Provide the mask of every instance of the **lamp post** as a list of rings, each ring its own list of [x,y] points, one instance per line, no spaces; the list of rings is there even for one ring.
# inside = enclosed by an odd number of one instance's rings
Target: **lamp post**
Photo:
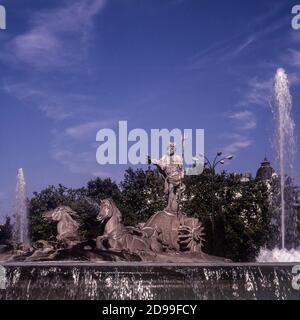
[[[220,164],[224,164],[226,160],[232,160],[234,156],[232,155],[227,155],[223,157],[222,156],[223,153],[222,152],[218,152],[215,157],[212,163],[206,156],[200,154],[200,157],[203,157],[205,160],[205,165],[208,165],[209,169],[211,170],[213,175],[215,174],[215,168]]]
[[[220,164],[222,165],[227,161],[228,161],[232,160],[234,156],[230,155],[222,156],[223,154],[222,152],[218,152],[214,158],[215,159],[211,162],[206,156],[200,154],[199,156],[205,159],[205,167],[206,165],[209,169],[211,173],[211,189],[210,187],[211,193],[211,215],[210,213],[212,228],[213,248],[214,254],[216,247],[217,239],[215,239],[215,208],[214,189],[215,171],[216,167]]]

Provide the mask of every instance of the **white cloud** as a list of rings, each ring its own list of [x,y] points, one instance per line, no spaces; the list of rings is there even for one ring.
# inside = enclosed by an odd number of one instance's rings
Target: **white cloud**
[[[80,140],[85,139],[91,135],[96,136],[97,131],[103,128],[110,128],[117,122],[113,119],[111,119],[107,121],[96,121],[86,122],[75,126],[69,127],[65,129],[65,133],[67,136],[77,140]]]
[[[97,131],[103,128],[112,128],[117,124],[116,120],[112,118],[99,121],[83,122],[83,123],[68,127],[62,130],[54,129],[52,133],[53,138],[50,151],[53,159],[67,168],[70,172],[84,174],[88,174],[92,176],[102,176],[106,176],[105,172],[99,170],[99,166],[96,161],[96,149],[97,151],[96,137]]]
[[[222,138],[224,138],[228,141],[222,149],[226,154],[231,154],[235,155],[242,150],[247,148],[252,145],[253,141],[249,136],[249,131],[255,129],[257,125],[256,119],[254,113],[248,110],[244,110],[233,113],[226,116],[233,121],[233,133],[225,134],[222,135]]]
[[[88,139],[83,143],[76,140],[65,134],[65,130],[61,131],[61,130],[56,129],[52,131],[52,141],[50,149],[50,153],[52,158],[67,168],[70,172],[74,173],[87,174],[91,174],[95,169],[96,159],[95,155],[96,153],[95,149],[91,147],[91,141],[96,140],[94,139],[90,141]]]
[[[11,66],[21,66],[23,67],[28,80],[12,79],[5,79],[2,87],[4,91],[23,102],[25,104],[37,108],[49,118],[56,120],[64,120],[75,115],[82,115],[84,110],[87,115],[87,108],[91,109],[97,103],[88,96],[76,93],[70,93],[66,88],[62,88],[56,78],[52,77],[47,73],[47,79],[43,78],[44,73],[39,71],[59,71],[60,73],[64,71],[82,72],[82,60],[85,55],[90,43],[93,26],[93,18],[105,8],[106,0],[64,0],[60,6],[53,9],[33,12],[29,19],[29,28],[27,32],[20,34],[9,40],[0,55],[0,59],[9,60]],[[72,69],[68,69],[71,65]]]
[[[224,152],[227,154],[235,154],[239,152],[240,150],[245,149],[252,145],[253,141],[250,139],[244,136],[236,134],[235,134],[231,136],[233,137],[232,141],[223,148]]]
[[[95,106],[97,102],[95,102],[89,95],[67,93],[56,88],[44,87],[42,83],[39,84],[34,82],[13,82],[5,81],[2,88],[5,92],[16,98],[23,103],[31,107],[37,108],[39,110],[44,113],[45,116],[53,120],[63,120],[75,116],[84,116],[87,112],[87,105],[91,108]]]
[[[295,44],[299,43],[300,39],[300,34],[299,30],[292,30],[291,33],[291,37],[290,37],[292,42],[297,43]]]
[[[96,162],[95,158],[95,154],[92,150],[86,151],[79,150],[75,151],[75,149],[71,147],[66,145],[60,146],[54,146],[51,151],[52,158],[60,163],[66,167],[69,171],[73,173],[88,174],[92,175],[93,171],[95,168]]]
[[[61,7],[34,13],[30,20],[31,28],[26,32],[15,37],[8,43],[4,52],[0,57],[15,64],[24,65],[40,70],[48,70],[54,68],[68,67],[71,63],[73,66],[80,61],[88,43],[89,34],[93,25],[93,18],[105,7],[106,0],[74,0],[72,1],[64,1]]]
[[[245,41],[238,45],[238,46],[230,55],[231,57],[236,56],[243,52],[246,49],[253,43],[256,41],[255,37],[251,36],[249,36]]]
[[[273,93],[273,88],[275,72],[276,69],[274,69],[274,76],[270,77],[271,78],[259,79],[258,77],[252,78],[248,81],[248,87],[247,92],[244,97],[243,100],[238,103],[238,105],[243,107],[256,106],[266,107],[269,108],[272,101]],[[291,85],[297,85],[300,81],[300,75],[296,72],[292,72],[288,74],[289,81]],[[300,52],[299,55],[299,61],[297,62],[297,59],[291,60],[289,62],[293,61],[295,66],[298,62],[300,67]]]
[[[243,111],[237,112],[229,115],[228,118],[234,120],[236,125],[236,128],[240,130],[250,130],[256,128],[257,123],[254,115],[253,112],[247,111],[249,110],[245,110]]]
[[[81,63],[86,57],[93,35],[95,16],[103,10],[106,4],[106,0],[64,0],[58,8],[34,12],[29,19],[29,27],[27,31],[10,39],[6,39],[7,43],[4,52],[0,53],[0,59],[9,59],[10,65],[23,68],[22,80],[11,77],[5,79],[2,88],[7,93],[19,100],[24,106],[38,109],[47,117],[56,121],[50,144],[50,151],[52,158],[60,163],[73,173],[86,174],[94,176],[101,174],[94,155],[96,155],[95,138],[97,131],[103,127],[111,127],[112,120],[105,121],[96,119],[103,119],[106,112],[99,104],[95,96],[91,96],[81,92],[69,91],[70,82],[73,86],[74,80],[69,75],[69,71],[80,76],[87,69]],[[81,123],[70,127],[70,122],[80,118]],[[69,77],[58,79],[57,74],[50,73],[58,71],[60,75]]]
[[[271,100],[273,83],[273,79],[266,79],[262,80],[257,78],[252,78],[248,83],[248,91],[245,96],[243,100],[238,104],[241,106],[245,106],[249,107],[251,105],[269,107],[270,102]]]
[[[238,32],[234,35],[212,44],[211,46],[198,53],[192,57],[191,62],[188,67],[188,69],[199,69],[211,64],[221,63],[229,61],[236,58],[242,54],[248,49],[258,43],[286,25],[287,21],[286,17],[272,22],[267,20],[272,19],[272,16],[276,14],[281,7],[277,5],[274,9],[258,18],[252,23],[251,28],[247,28],[246,30]]]
[[[287,59],[286,59],[289,64],[293,66],[300,67],[300,51],[293,49],[289,49],[289,54]]]

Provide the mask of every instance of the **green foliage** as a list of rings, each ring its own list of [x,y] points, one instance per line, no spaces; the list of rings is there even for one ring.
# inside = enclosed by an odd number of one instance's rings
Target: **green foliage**
[[[44,220],[42,217],[42,213],[63,205],[71,207],[75,211],[76,211],[79,217],[81,235],[83,239],[95,238],[102,231],[102,227],[97,223],[96,218],[98,208],[97,205],[101,199],[112,197],[116,200],[119,196],[119,190],[117,185],[109,179],[102,180],[98,178],[88,183],[87,188],[75,189],[67,188],[61,185],[57,187],[51,186],[43,190],[39,193],[34,193],[29,205],[31,237],[33,241],[41,239],[54,239],[56,232],[56,228],[55,224]]]
[[[206,248],[209,253],[218,254],[222,254],[235,261],[246,261],[253,260],[257,254],[261,246],[265,245],[274,232],[271,222],[272,214],[269,203],[269,193],[265,184],[252,180],[248,182],[241,182],[241,175],[227,174],[223,173],[218,175],[214,175],[209,170],[205,170],[203,174],[198,176],[186,177],[186,184],[188,185],[187,196],[184,206],[186,212],[197,217],[204,222],[205,232],[208,234]]]
[[[144,222],[155,212],[163,209],[165,205],[165,200],[163,192],[164,181],[160,176],[157,170],[147,170],[146,172],[141,169],[134,170],[130,168],[125,171],[124,180],[120,183],[121,191],[121,202],[120,206],[123,216],[123,221],[129,225],[134,225],[140,222]]]
[[[87,183],[86,191],[86,195],[94,200],[98,203],[102,200],[106,198],[112,198],[115,202],[119,202],[120,200],[120,191],[116,183],[111,180],[110,178],[102,180],[103,179],[97,178],[94,180],[92,180]]]
[[[299,198],[300,192],[300,188],[294,184],[294,181],[290,177],[286,177],[285,184],[284,198],[285,202],[285,246],[287,249],[296,248],[300,246],[300,240],[299,236],[300,232],[300,203]],[[270,195],[271,209],[273,213],[272,220],[272,225],[274,229],[275,236],[269,240],[267,244],[268,248],[273,248],[278,245],[281,241],[281,212],[282,208],[281,201],[281,185],[280,178],[278,177],[271,180],[269,187],[270,191]]]
[[[259,183],[253,180],[248,182],[239,182],[232,178],[232,186],[229,187],[225,193],[225,199],[223,207],[222,207],[225,219],[225,251],[228,257],[235,261],[246,261],[253,260],[258,254],[260,247],[264,246],[272,235],[274,235],[271,224],[272,212],[271,212],[268,200],[268,192],[265,183]]]
[[[106,198],[112,198],[116,203],[118,207],[120,204],[120,191],[117,184],[110,179],[111,178],[105,179],[96,178],[96,179],[89,181],[86,188],[81,190],[84,192],[85,196],[81,204],[80,212],[81,212],[80,216],[82,220],[81,227],[82,235],[84,239],[91,239],[96,237],[103,232],[103,226],[96,221],[96,217],[98,213],[98,207],[88,202],[88,204],[86,199],[91,199],[95,203],[99,205],[101,201]],[[77,212],[76,208],[73,209]]]
[[[254,259],[258,252],[260,247],[272,242],[273,237],[276,233],[272,221],[272,210],[270,204],[270,193],[265,183],[258,182],[254,180],[246,182],[241,182],[241,176],[228,173],[216,174],[206,169],[200,176],[186,176],[184,182],[187,188],[182,203],[183,210],[190,216],[198,217],[204,224],[206,236],[205,252],[217,255],[223,255],[235,261],[249,261]],[[123,180],[120,184],[120,190],[117,184],[109,179],[96,179],[88,182],[87,187],[80,189],[69,189],[61,185],[57,187],[51,186],[39,193],[35,193],[30,202],[30,216],[32,240],[53,238],[56,233],[54,225],[42,219],[41,214],[46,211],[53,209],[61,205],[68,205],[78,213],[81,226],[81,234],[83,239],[93,238],[102,233],[102,227],[97,223],[95,218],[98,210],[96,203],[105,198],[112,197],[123,214],[123,222],[127,225],[135,225],[140,222],[144,222],[154,213],[166,207],[166,198],[163,191],[164,187],[164,180],[159,174],[157,170],[149,170],[145,171],[141,169],[134,170],[130,167],[125,173]]]
[[[0,244],[6,244],[11,240],[12,234],[12,229],[11,222],[9,217],[7,217],[4,225],[0,226]]]
[[[55,225],[46,222],[42,217],[42,213],[54,209],[60,205],[65,201],[64,191],[62,186],[55,188],[54,186],[50,186],[39,193],[35,192],[32,198],[29,203],[29,213],[31,238],[34,241],[41,239],[52,239],[55,234]]]

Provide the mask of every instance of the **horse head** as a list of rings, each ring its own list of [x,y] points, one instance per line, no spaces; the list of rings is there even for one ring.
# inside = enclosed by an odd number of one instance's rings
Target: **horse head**
[[[113,217],[114,216],[116,216],[118,220],[118,222],[121,222],[121,214],[114,202],[111,198],[109,198],[101,201],[100,205],[100,209],[96,219],[100,222],[102,223],[107,221]]]
[[[73,211],[70,207],[66,206],[60,206],[55,209],[47,212],[42,215],[44,219],[49,219],[55,221],[61,221],[64,217],[68,217],[72,219],[73,221],[73,218],[78,218],[78,216],[75,211]]]

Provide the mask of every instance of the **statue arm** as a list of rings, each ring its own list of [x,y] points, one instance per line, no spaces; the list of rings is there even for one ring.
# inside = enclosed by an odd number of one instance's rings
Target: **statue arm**
[[[178,165],[180,170],[180,174],[181,178],[184,178],[185,174],[184,164],[183,162],[183,158],[179,156],[178,159]]]
[[[148,164],[152,164],[156,166],[161,170],[163,170],[161,171],[165,170],[165,166],[163,165],[163,161],[161,160],[153,159],[152,160],[150,156],[148,156]]]
[[[180,166],[181,172],[181,178],[184,178],[185,174],[184,166],[182,165]]]

